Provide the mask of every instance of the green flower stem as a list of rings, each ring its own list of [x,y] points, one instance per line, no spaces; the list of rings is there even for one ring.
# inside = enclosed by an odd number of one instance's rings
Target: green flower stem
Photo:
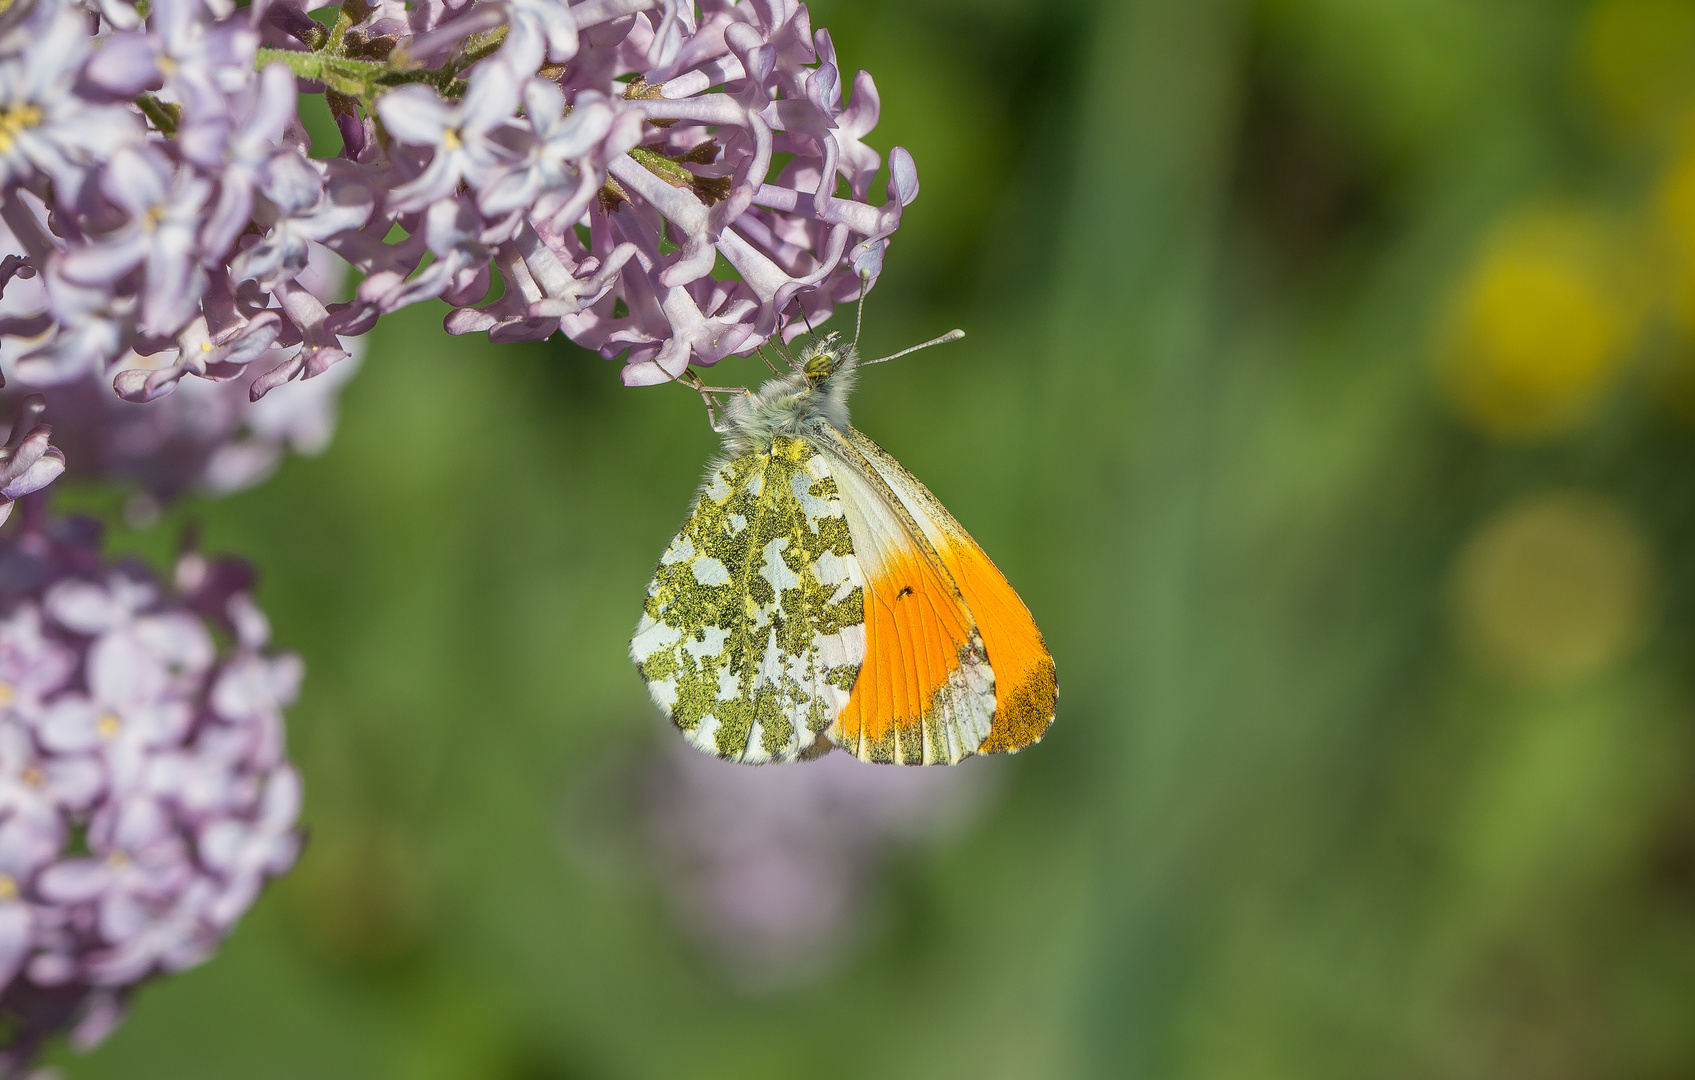
[[[430,85],[448,99],[457,99],[463,96],[468,86],[467,80],[457,78],[455,72],[446,67],[437,69],[389,70],[377,78],[375,92],[410,83],[424,83]]]
[[[437,68],[412,67],[402,49],[396,49],[382,62],[344,55],[346,32],[355,22],[344,6],[333,29],[322,47],[311,51],[279,48],[260,48],[255,61],[259,68],[273,62],[284,63],[297,78],[323,83],[333,112],[347,111],[357,106],[370,115],[375,98],[391,87],[418,82],[430,85],[448,99],[462,98],[468,84],[458,73],[498,51],[509,34],[505,26],[469,37],[448,62]],[[673,186],[692,189],[710,204],[725,196],[718,188],[727,186],[727,181],[697,176],[678,161],[648,148],[638,147],[629,152],[636,161]],[[165,108],[160,102],[138,101],[145,113],[167,134],[174,130],[174,118],[154,115]],[[378,139],[387,139],[378,124]]]
[[[691,186],[696,178],[694,174],[672,159],[645,147],[636,147],[629,151],[631,158],[662,179],[674,186],[683,187]]]
[[[344,3],[339,12],[337,20],[330,34],[325,50],[333,55],[339,55],[343,49],[343,40],[347,31],[355,22]]]
[[[273,62],[283,63],[299,78],[323,83],[327,87],[367,105],[385,89],[409,83],[424,83],[432,86],[445,96],[456,99],[463,96],[468,83],[456,75],[462,65],[453,64],[431,69],[403,69],[389,62],[365,60],[338,54],[327,44],[323,50],[309,51],[279,48],[259,48],[256,58],[258,68]],[[492,52],[496,45],[477,57]],[[339,42],[333,35],[330,42]]]
[[[389,71],[387,64],[332,55],[327,51],[308,51],[274,48],[259,48],[255,65],[261,68],[272,62],[282,62],[300,79],[320,82],[341,93],[360,98],[368,98],[380,78]]]
[[[181,110],[180,106],[163,102],[152,93],[142,93],[136,99],[136,104],[155,128],[168,138],[176,135]]]
[[[502,26],[474,35],[464,42],[463,51],[451,65],[455,73],[493,54],[504,44],[509,30],[508,26]]]

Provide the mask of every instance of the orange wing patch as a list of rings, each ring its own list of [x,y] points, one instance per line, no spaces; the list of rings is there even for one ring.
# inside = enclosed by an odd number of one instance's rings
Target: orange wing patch
[[[872,464],[834,428],[820,424],[813,444],[830,457],[864,584],[865,656],[848,702],[826,734],[831,741],[866,761],[908,764],[953,764],[974,753],[991,732],[996,683],[971,613],[930,539]]]
[[[950,519],[957,532],[939,552],[977,623],[996,681],[996,711],[989,735],[978,749],[982,753],[1013,753],[1040,740],[1055,718],[1058,693],[1055,664],[1025,604],[981,548]]]
[[[967,707],[962,694],[982,694],[990,677],[983,656],[983,642],[966,622],[953,590],[922,551],[884,553],[878,572],[867,580],[865,590],[866,656],[849,701],[838,719],[833,741],[865,760],[909,764],[950,763],[972,753],[977,747],[962,744],[955,725],[958,710]]]
[[[983,641],[995,684],[995,713],[990,731],[976,751],[983,753],[1013,753],[1040,740],[1055,718],[1058,692],[1055,664],[1026,606],[995,565],[940,501],[890,454],[856,429],[849,429],[846,440],[871,464],[925,535],[955,583]]]

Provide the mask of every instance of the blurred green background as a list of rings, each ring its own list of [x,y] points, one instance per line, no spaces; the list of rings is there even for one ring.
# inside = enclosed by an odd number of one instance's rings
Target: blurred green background
[[[679,926],[659,875],[648,872],[615,762],[650,753],[662,735],[624,649],[646,581],[715,446],[695,398],[680,388],[622,389],[615,365],[561,343],[498,347],[441,333],[440,310],[415,309],[381,324],[331,450],[243,496],[180,508],[153,535],[115,533],[112,546],[164,553],[183,521],[201,522],[205,547],[253,556],[279,641],[309,663],[289,737],[307,780],[310,848],[210,964],[141,992],[129,1023],[89,1058],[58,1057],[68,1077],[612,1080],[652,1077],[1695,1077],[1695,160],[1695,3],[1687,0],[818,0],[845,65],[873,71],[885,105],[875,144],[911,148],[923,183],[868,308],[867,349],[881,354],[960,324],[968,341],[867,373],[854,417],[947,501],[1024,594],[1058,659],[1060,718],[1042,746],[1003,763],[974,817],[944,840],[900,846],[878,865],[875,928],[812,977],[752,989]],[[713,381],[757,381],[758,361],[730,361]]]

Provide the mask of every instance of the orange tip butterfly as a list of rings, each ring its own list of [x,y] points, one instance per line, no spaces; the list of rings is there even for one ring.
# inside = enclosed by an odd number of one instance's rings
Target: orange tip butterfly
[[[832,333],[805,346],[783,374],[754,391],[705,387],[689,373],[726,445],[710,468],[693,508],[655,571],[629,651],[653,698],[695,747],[726,760],[753,764],[810,758],[837,746],[868,762],[951,765],[978,753],[1013,753],[1040,740],[1054,718],[1058,691],[1054,662],[1024,603],[984,552],[934,495],[883,449],[848,423],[847,399],[859,368],[964,335],[958,330],[926,344],[869,362]]]

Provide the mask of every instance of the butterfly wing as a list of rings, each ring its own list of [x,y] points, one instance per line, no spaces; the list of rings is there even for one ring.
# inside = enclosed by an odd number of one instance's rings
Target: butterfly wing
[[[861,569],[854,555],[843,503],[826,458],[803,439],[777,438],[770,451],[743,454],[717,464],[710,473],[687,520],[663,556],[648,591],[642,619],[631,642],[631,654],[654,699],[697,748],[727,760],[750,763],[796,760],[845,708],[865,655]]]
[[[990,734],[995,702],[995,680],[970,610],[932,543],[872,463],[832,426],[819,424],[812,438],[828,458],[837,481],[864,583],[865,661],[845,708],[827,733],[831,741],[866,761],[908,764],[953,764],[975,752]]]
[[[995,680],[996,703],[993,726],[977,752],[1011,753],[1038,742],[1054,719],[1058,694],[1055,664],[1026,606],[986,554],[934,495],[893,457],[862,433],[849,427],[845,437],[894,494],[924,534],[958,588],[982,638]]]

